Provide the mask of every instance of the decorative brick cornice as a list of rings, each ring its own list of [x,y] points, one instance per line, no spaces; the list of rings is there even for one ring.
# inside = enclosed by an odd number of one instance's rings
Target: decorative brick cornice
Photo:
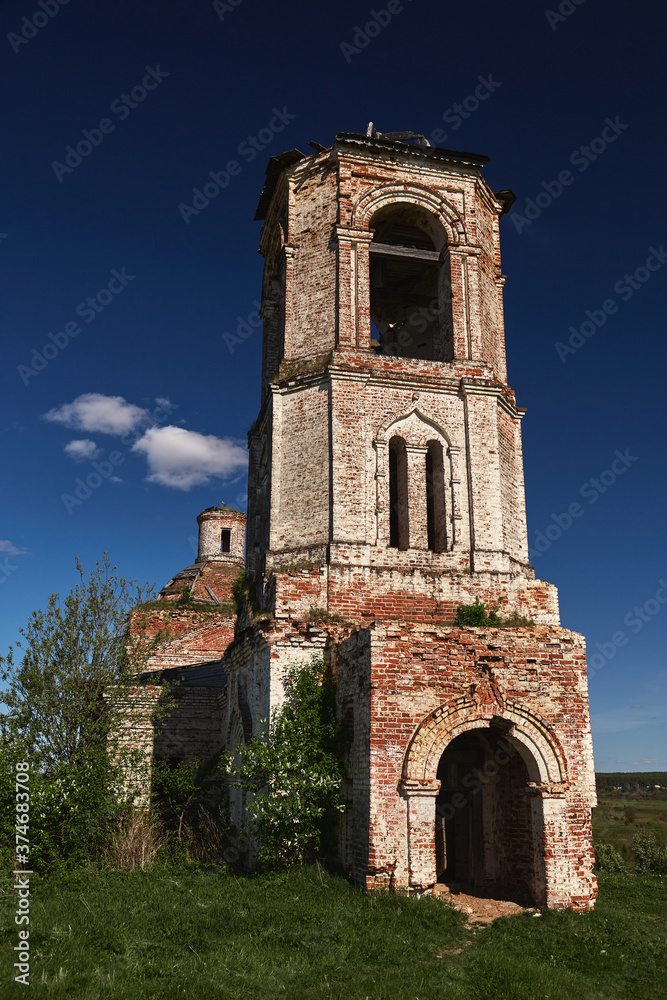
[[[400,790],[406,797],[417,796],[433,797],[437,795],[441,786],[441,781],[437,779],[435,780],[420,780],[405,778],[401,778],[399,785]]]

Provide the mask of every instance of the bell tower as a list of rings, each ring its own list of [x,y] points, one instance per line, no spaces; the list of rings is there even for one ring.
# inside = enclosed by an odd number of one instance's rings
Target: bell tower
[[[256,218],[264,220],[260,247],[265,259],[262,314],[264,329],[261,413],[250,435],[248,562],[281,602],[281,566],[306,566],[319,571],[321,594],[310,594],[321,607],[347,615],[372,613],[378,599],[388,599],[396,613],[452,620],[458,603],[480,597],[545,623],[559,622],[556,589],[535,580],[528,558],[520,421],[523,415],[507,382],[498,221],[515,199],[510,191],[492,193],[481,174],[485,156],[432,148],[414,132],[380,136],[371,125],[367,136],[339,133],[332,147],[307,157],[295,150],[271,159]]]
[[[510,191],[492,192],[481,174],[487,157],[432,147],[415,132],[380,134],[370,125],[367,134],[339,133],[329,149],[315,144],[310,157],[294,149],[270,159],[256,218],[262,219],[261,250],[265,259],[261,314],[264,328],[260,414],[249,433],[250,462],[245,587],[247,593],[224,664],[228,680],[223,734],[231,752],[260,730],[282,700],[285,668],[321,655],[335,685],[337,711],[345,729],[345,812],[337,831],[337,860],[359,885],[432,893],[448,882],[511,888],[542,906],[591,908],[597,895],[590,819],[595,790],[584,637],[560,627],[556,587],[536,579],[528,560],[520,410],[507,380],[498,223],[515,198]],[[500,611],[499,626],[459,627],[457,609],[478,599]],[[241,824],[245,803],[231,790],[233,814]]]

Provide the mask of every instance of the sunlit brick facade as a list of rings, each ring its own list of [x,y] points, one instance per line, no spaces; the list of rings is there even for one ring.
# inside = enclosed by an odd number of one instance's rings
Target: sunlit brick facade
[[[514,198],[510,192],[492,193],[480,174],[485,157],[430,148],[416,136],[380,136],[371,128],[368,135],[339,134],[331,148],[306,156],[295,150],[271,159],[258,211],[265,264],[261,315],[264,326],[261,410],[249,436],[250,464],[246,563],[257,582],[257,603],[272,614],[254,625],[249,612],[237,620],[236,641],[224,660],[228,683],[223,734],[230,748],[254,734],[281,700],[284,667],[323,652],[336,682],[338,709],[347,729],[348,807],[340,832],[339,862],[358,884],[429,891],[439,879],[508,887],[544,906],[590,908],[596,896],[590,820],[595,791],[583,637],[560,626],[556,588],[535,578],[528,557],[520,423],[522,415],[506,377],[499,220]],[[536,623],[504,628],[455,628],[456,609],[478,598]]]

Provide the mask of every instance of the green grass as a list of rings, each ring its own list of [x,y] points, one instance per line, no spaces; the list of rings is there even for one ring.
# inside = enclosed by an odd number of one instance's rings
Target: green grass
[[[229,873],[162,871],[132,873],[84,871],[33,885],[30,929],[32,998],[91,1000],[165,1000],[180,997],[205,1000],[255,998],[259,1000],[304,1000],[325,997],[335,1000],[589,1000],[663,997],[666,964],[667,880],[656,877],[608,876],[601,879],[601,895],[595,913],[545,912],[538,919],[529,914],[497,920],[493,925],[473,931],[465,927],[465,918],[438,901],[383,894],[365,894],[319,868],[309,867],[285,874],[241,879]],[[12,950],[18,938],[13,919],[15,900],[10,884],[1,885],[0,994],[4,999],[27,995],[13,980]]]

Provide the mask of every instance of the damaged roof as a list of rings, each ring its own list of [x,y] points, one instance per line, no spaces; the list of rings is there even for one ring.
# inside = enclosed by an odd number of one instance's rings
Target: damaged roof
[[[429,146],[419,142],[404,141],[379,134],[372,136],[356,133],[341,132],[336,135],[335,144],[354,146],[371,150],[381,150],[405,154],[423,159],[434,159],[446,162],[453,162],[475,167],[480,167],[490,162],[490,158],[484,155]],[[256,210],[255,221],[263,221],[266,217],[271,200],[282,172],[288,167],[308,157],[296,148],[270,158],[267,165],[265,181]],[[388,136],[404,135],[417,136],[417,133],[389,133]]]

